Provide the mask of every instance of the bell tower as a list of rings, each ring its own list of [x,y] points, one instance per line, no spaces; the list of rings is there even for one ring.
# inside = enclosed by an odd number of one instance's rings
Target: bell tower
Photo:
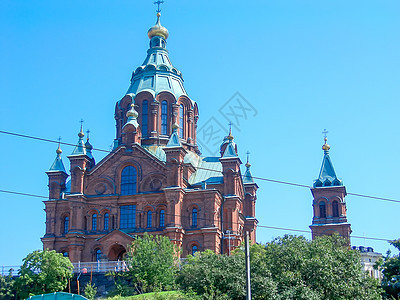
[[[325,143],[322,147],[324,154],[323,160],[319,176],[314,182],[311,192],[313,196],[313,215],[312,224],[310,228],[312,232],[312,238],[323,235],[331,235],[336,233],[348,240],[348,244],[350,244],[351,225],[347,222],[345,197],[347,194],[346,189],[341,179],[338,178],[335,171],[331,160],[329,154],[330,147],[327,143],[326,134],[324,138]],[[325,134],[328,132],[324,131]]]

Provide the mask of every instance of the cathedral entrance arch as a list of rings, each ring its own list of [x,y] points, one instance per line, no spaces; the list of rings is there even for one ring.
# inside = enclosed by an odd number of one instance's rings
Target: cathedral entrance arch
[[[119,244],[114,244],[110,249],[108,255],[108,259],[112,261],[123,260],[126,254],[126,248],[123,246]]]

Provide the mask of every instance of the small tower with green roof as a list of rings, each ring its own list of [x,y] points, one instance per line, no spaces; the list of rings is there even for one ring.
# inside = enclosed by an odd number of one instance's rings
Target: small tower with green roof
[[[312,232],[312,238],[323,235],[331,235],[336,233],[347,239],[350,245],[351,226],[347,221],[345,196],[347,195],[346,189],[341,179],[338,178],[334,169],[329,153],[330,147],[327,143],[327,138],[325,135],[324,140],[324,144],[322,147],[324,154],[322,165],[318,178],[314,182],[311,192],[313,196],[313,215],[312,224],[310,228]]]
[[[60,141],[58,147],[56,151],[57,156],[50,168],[46,173],[49,179],[49,199],[52,200],[61,198],[61,193],[65,188],[66,179],[69,177],[65,169],[61,156],[62,151],[60,145]]]

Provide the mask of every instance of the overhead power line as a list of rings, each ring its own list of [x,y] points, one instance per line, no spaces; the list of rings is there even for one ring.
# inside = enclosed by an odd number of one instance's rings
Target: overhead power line
[[[293,232],[305,233],[309,234],[313,233],[309,230],[305,230],[297,229],[282,227],[270,226],[257,224],[257,228],[262,228],[269,229],[286,231]],[[44,199],[48,199],[48,197],[40,195],[19,192],[6,190],[0,190],[0,192],[18,195],[33,197]],[[110,209],[111,208],[119,208],[122,206],[111,205],[107,205],[96,203],[97,204],[91,203],[85,203],[89,206],[88,208],[89,210],[96,207],[102,207]],[[353,238],[362,239],[373,240],[389,242],[394,240],[382,238],[371,237],[351,235],[350,237]],[[82,203],[81,201],[68,199],[51,199],[53,200],[63,202],[71,202]],[[186,218],[190,221],[190,215],[186,216],[181,215],[177,214],[173,214],[165,213],[165,215],[181,217],[182,218]],[[208,221],[207,222],[213,221],[215,219],[198,217],[198,220]],[[136,213],[145,213],[148,211],[142,210],[136,210]],[[242,223],[236,222],[230,222],[233,224],[238,225]]]
[[[75,147],[76,145],[71,143],[59,142],[61,141],[43,138],[27,135],[0,130],[0,133],[18,137],[26,138],[41,141],[65,145]],[[253,179],[274,183],[304,188],[311,189],[312,186],[296,183],[280,180],[271,179],[262,177],[253,176]],[[400,203],[400,200],[383,197],[369,195],[358,193],[354,193],[348,192],[347,195],[366,198],[383,201],[398,203]],[[199,167],[195,168],[218,173],[221,173],[221,171],[205,168]],[[92,150],[100,151],[101,152],[110,153],[111,151],[98,148],[93,148]],[[144,157],[142,159],[150,159]]]

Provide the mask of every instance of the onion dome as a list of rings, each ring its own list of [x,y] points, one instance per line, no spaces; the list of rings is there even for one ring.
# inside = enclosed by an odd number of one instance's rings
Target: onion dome
[[[133,125],[136,129],[137,128],[139,127],[139,123],[137,121],[138,116],[138,112],[135,110],[134,105],[132,102],[131,107],[126,114],[127,118],[127,122],[124,126],[124,127],[129,124]]]
[[[151,40],[154,36],[159,36],[165,39],[165,40],[168,38],[169,34],[168,30],[160,24],[160,17],[161,15],[159,11],[157,14],[157,21],[155,25],[151,27],[148,31],[148,36]]]

